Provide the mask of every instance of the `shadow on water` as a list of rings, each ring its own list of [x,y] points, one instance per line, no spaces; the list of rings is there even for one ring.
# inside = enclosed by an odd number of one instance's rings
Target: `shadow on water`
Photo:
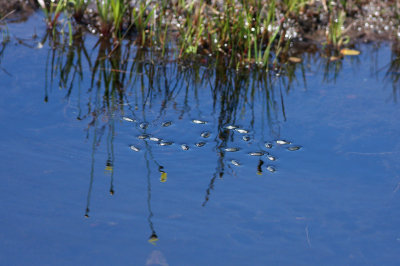
[[[88,190],[85,217],[89,218],[91,196],[94,179],[96,149],[106,135],[107,152],[106,169],[110,176],[110,194],[115,195],[114,180],[114,140],[116,133],[116,124],[122,121],[132,123],[143,139],[141,145],[146,165],[148,221],[151,233],[149,242],[154,244],[158,239],[152,219],[154,215],[151,206],[151,175],[152,171],[161,173],[160,182],[167,182],[167,171],[155,158],[151,143],[168,146],[168,142],[156,138],[147,131],[148,126],[169,122],[167,118],[173,110],[177,121],[187,119],[208,122],[214,119],[213,150],[217,156],[215,169],[206,189],[202,207],[209,201],[217,179],[222,178],[236,164],[240,164],[237,160],[228,161],[231,149],[237,147],[237,129],[245,129],[243,137],[254,141],[255,150],[269,155],[265,140],[272,142],[281,139],[281,124],[286,121],[285,104],[285,96],[293,89],[293,84],[302,84],[307,88],[307,72],[311,72],[311,64],[324,71],[324,83],[334,83],[342,71],[342,59],[334,60],[329,56],[318,54],[305,54],[301,63],[283,63],[283,68],[268,72],[251,69],[233,70],[211,58],[199,58],[195,62],[183,64],[173,62],[173,52],[166,53],[163,58],[157,51],[140,48],[127,41],[117,45],[101,39],[91,48],[85,40],[85,35],[79,31],[74,34],[73,45],[69,46],[66,42],[44,37],[42,43],[47,42],[51,48],[48,52],[46,72],[45,101],[49,101],[49,94],[55,85],[65,90],[65,99],[76,106],[76,119],[87,123],[86,138],[92,140],[92,148],[89,186]],[[393,85],[393,94],[395,102],[400,74],[399,54],[394,49],[391,63],[384,78]],[[255,173],[262,175],[264,170],[272,172],[276,169],[268,164],[268,160],[274,161],[274,157],[259,157]],[[204,101],[210,102],[212,117],[208,116],[201,107]],[[205,99],[200,96],[206,87],[211,99]],[[256,111],[256,103],[261,103],[261,112]],[[132,145],[131,150],[139,151],[139,147]],[[354,67],[358,64],[358,59],[353,59]],[[90,82],[85,81],[90,75]],[[239,125],[245,121],[247,125]],[[256,136],[256,132],[260,132],[260,136]],[[1,52],[5,49],[4,43]]]

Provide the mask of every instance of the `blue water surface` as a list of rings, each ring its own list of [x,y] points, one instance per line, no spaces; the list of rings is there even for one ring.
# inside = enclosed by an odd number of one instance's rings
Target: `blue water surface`
[[[290,89],[283,80],[285,75],[271,77],[271,87],[258,84],[248,72],[252,90],[245,91],[246,84],[229,84],[220,88],[240,91],[223,100],[224,91],[216,93],[218,73],[200,66],[197,81],[193,75],[182,76],[178,65],[170,63],[158,69],[165,77],[158,83],[145,73],[134,72],[131,83],[125,86],[124,100],[112,98],[110,106],[103,103],[106,86],[102,75],[98,87],[90,82],[94,64],[82,63],[82,78],[73,80],[72,92],[68,95],[68,87],[59,86],[60,68],[51,65],[52,48],[45,41],[42,49],[40,43],[46,29],[37,14],[24,23],[8,25],[12,38],[1,57],[0,138],[0,199],[0,263],[7,265],[397,265],[400,259],[399,159],[400,113],[397,97],[396,70],[389,69],[392,53],[390,44],[360,46],[361,56],[346,57],[335,63],[342,68],[335,74],[334,68],[326,72],[324,66],[329,60],[316,56],[303,59],[303,72],[299,66]],[[98,49],[96,37],[85,36],[85,44],[91,58],[96,58]],[[138,136],[147,133],[175,143],[170,146],[161,146],[150,140],[138,140]],[[284,139],[302,147],[299,151],[287,151],[287,145],[277,145],[274,141]],[[270,152],[277,160],[271,161],[265,156],[257,157],[247,154],[256,151]],[[249,130],[248,135],[225,129],[228,124]],[[226,147],[239,147],[239,152],[224,152]],[[275,146],[269,150],[264,147],[265,142],[272,142]],[[199,135],[206,130],[212,135],[205,139]],[[182,151],[180,144],[189,144],[190,150]],[[128,147],[133,144],[141,150],[137,153]],[[205,120],[206,124],[192,123],[194,119]],[[160,125],[170,120],[173,124],[167,128]],[[248,143],[242,140],[243,134],[252,138]],[[267,171],[268,164],[276,168],[274,173]],[[139,128],[142,122],[148,123],[148,129]],[[32,39],[32,31],[37,31],[38,39]],[[206,143],[202,148],[194,145],[201,141]],[[236,103],[225,109],[222,103]],[[231,160],[239,161],[240,166],[232,165]],[[129,123],[124,117],[138,120]],[[60,58],[65,58],[65,53],[58,52]]]

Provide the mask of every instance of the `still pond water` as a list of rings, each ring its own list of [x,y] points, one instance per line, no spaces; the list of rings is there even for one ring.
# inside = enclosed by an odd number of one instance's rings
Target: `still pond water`
[[[71,50],[50,49],[47,40],[40,50],[37,45],[45,30],[39,16],[35,15],[26,23],[8,25],[13,38],[0,57],[0,75],[2,94],[0,101],[0,182],[0,213],[0,261],[2,265],[352,265],[396,265],[400,259],[400,142],[399,105],[396,101],[399,71],[390,67],[392,52],[389,44],[359,46],[362,55],[331,63],[317,56],[306,57],[303,64],[294,66],[295,79],[289,79],[285,73],[262,79],[252,72],[239,73],[198,66],[182,68],[172,63],[164,65],[153,64],[133,49],[128,56],[123,48],[117,65],[111,60],[96,65],[96,58],[102,57],[94,37],[87,36]],[[277,144],[276,140],[287,140],[292,144]],[[122,88],[126,93],[118,93],[111,88]],[[32,40],[35,29],[40,38]],[[121,62],[125,55],[127,68]],[[288,147],[300,147],[291,152]]]

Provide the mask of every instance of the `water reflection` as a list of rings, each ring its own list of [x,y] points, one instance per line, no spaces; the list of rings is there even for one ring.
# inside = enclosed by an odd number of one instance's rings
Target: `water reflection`
[[[278,102],[274,97],[273,83],[280,83],[283,79],[276,79],[273,73],[254,72],[250,71],[236,72],[215,64],[201,65],[184,65],[155,63],[153,52],[135,48],[128,42],[124,45],[115,45],[109,42],[100,41],[91,49],[98,52],[96,57],[88,54],[83,35],[77,31],[74,36],[74,42],[73,46],[60,45],[54,46],[54,40],[49,39],[54,49],[50,50],[47,62],[51,73],[46,73],[46,82],[53,86],[54,79],[58,79],[58,87],[67,89],[66,98],[70,97],[73,89],[77,90],[78,101],[77,106],[79,111],[77,119],[81,120],[90,115],[90,107],[86,114],[82,115],[81,96],[82,96],[81,85],[83,81],[83,73],[87,71],[83,66],[83,57],[91,73],[91,83],[88,93],[100,88],[103,99],[103,107],[113,107],[120,115],[129,110],[136,119],[141,110],[142,120],[146,121],[146,110],[153,108],[154,101],[160,100],[159,116],[152,122],[157,122],[166,112],[168,104],[181,105],[179,119],[193,109],[200,114],[198,92],[199,87],[210,86],[214,101],[213,105],[214,111],[219,113],[218,122],[221,130],[224,124],[235,123],[238,110],[243,110],[254,104],[255,93],[263,92],[266,99],[266,108],[269,119],[277,118]],[[177,102],[176,98],[183,93],[183,103]],[[196,105],[191,107],[191,90],[193,90],[193,101]],[[283,96],[279,100],[284,111]],[[45,96],[48,97],[48,86],[45,86]],[[90,101],[87,106],[91,107],[94,104]],[[250,126],[254,125],[254,114]],[[291,83],[284,85],[287,89]],[[94,65],[90,58],[94,57]],[[98,116],[98,110],[94,110]],[[125,105],[128,110],[124,110]]]
[[[91,161],[90,174],[89,189],[88,189],[86,205],[85,213],[84,217],[89,218],[90,207],[90,203],[93,185],[94,179],[94,170],[95,160],[96,142],[96,135],[93,138],[92,146]],[[96,134],[96,130],[95,133]]]
[[[114,164],[115,160],[114,153],[114,146],[115,128],[114,121],[110,121],[107,125],[104,125],[99,128],[98,125],[98,120],[93,118],[93,120],[88,124],[95,129],[93,131],[92,150],[91,157],[90,178],[89,187],[87,195],[87,200],[86,204],[85,217],[89,218],[91,196],[94,179],[95,154],[98,146],[99,146],[103,135],[106,130],[106,126],[108,127],[107,140],[107,158],[105,166],[105,171],[109,172],[110,176],[110,186],[109,191],[110,195],[114,195],[115,191],[114,190]],[[87,131],[89,134],[89,129]],[[89,135],[86,136],[89,138]]]
[[[2,39],[0,41],[0,70],[9,76],[11,76],[11,75],[2,65],[3,58],[7,47],[9,45],[10,41],[7,30],[2,28],[1,19],[0,21],[0,35]]]
[[[296,144],[291,146],[281,138],[281,125],[286,120],[285,97],[293,88],[295,83],[301,82],[307,88],[307,75],[313,63],[324,70],[324,82],[328,83],[335,82],[342,69],[343,60],[331,58],[335,55],[307,54],[301,63],[288,63],[273,71],[267,72],[248,69],[237,71],[228,68],[222,63],[209,58],[199,58],[198,62],[181,64],[174,61],[173,53],[168,51],[160,61],[160,54],[153,50],[134,46],[128,41],[117,44],[101,40],[89,48],[83,33],[75,32],[73,45],[69,46],[60,41],[45,37],[51,47],[48,54],[46,72],[45,101],[48,101],[49,91],[56,85],[66,91],[65,97],[76,105],[76,119],[87,123],[87,139],[92,139],[92,157],[85,216],[89,217],[91,196],[94,179],[95,151],[106,135],[107,153],[105,168],[110,177],[110,194],[115,195],[114,174],[115,164],[114,143],[116,123],[125,123],[135,129],[137,139],[131,143],[125,143],[134,152],[141,152],[146,163],[148,221],[150,229],[149,242],[154,244],[158,238],[152,219],[154,215],[151,205],[152,187],[151,173],[157,172],[160,176],[160,182],[167,182],[167,165],[158,163],[157,152],[153,152],[153,147],[164,146],[168,150],[184,152],[193,149],[207,149],[216,157],[215,167],[206,188],[202,206],[206,206],[210,200],[217,180],[235,174],[235,167],[241,166],[240,156],[253,156],[256,163],[254,172],[260,176],[279,170],[274,163],[277,158],[273,153],[278,149],[298,150],[302,147]],[[191,127],[201,131],[191,142],[163,138],[164,130],[184,121],[188,123],[181,129],[189,132]],[[389,68],[387,77],[397,89],[399,67],[397,54]],[[211,99],[203,98],[206,89]],[[360,62],[353,58],[355,66]],[[301,79],[295,77],[301,72]]]
[[[392,46],[392,50],[390,63],[388,68],[385,74],[385,79],[392,87],[392,95],[393,101],[397,103],[397,99],[398,89],[400,86],[400,43],[398,42]]]
[[[109,129],[107,139],[107,158],[105,170],[109,172],[111,177],[110,180],[110,190],[109,188],[110,195],[114,195],[114,163],[115,159],[114,154],[114,144],[115,130],[113,122],[110,126],[109,124]]]
[[[148,221],[151,232],[151,234],[148,241],[153,244],[155,244],[157,240],[158,242],[158,237],[155,230],[154,225],[152,221],[152,217],[154,216],[151,205],[151,181],[150,177],[151,175],[151,171],[149,163],[149,159],[147,158],[148,154],[151,154],[151,151],[147,150],[145,154],[146,162],[147,176],[147,201],[148,213],[149,213],[148,217]],[[160,165],[159,169],[161,167]]]

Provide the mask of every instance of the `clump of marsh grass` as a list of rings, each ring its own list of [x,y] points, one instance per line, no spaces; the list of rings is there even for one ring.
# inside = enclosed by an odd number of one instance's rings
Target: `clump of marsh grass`
[[[136,32],[136,37],[137,37],[136,41],[135,41],[137,45],[143,46],[145,45],[152,46],[153,42],[154,33],[155,25],[155,14],[158,7],[157,5],[152,9],[149,8],[149,4],[145,1],[140,1],[137,7],[132,8],[131,17],[132,26],[133,26]],[[162,14],[161,10],[159,13]]]
[[[129,5],[129,1],[123,0],[96,0],[96,3],[98,11],[100,23],[100,32],[103,37],[113,37],[114,39],[121,38],[121,34],[122,28],[123,17]]]
[[[250,0],[239,3],[233,0],[223,1],[223,6],[209,5],[202,1],[185,6],[185,16],[182,20],[177,22],[179,30],[178,41],[179,51],[179,57],[194,54],[201,53],[219,58],[226,58],[228,65],[238,68],[244,65],[254,64],[263,67],[267,67],[275,41],[279,42],[279,38],[284,32],[283,23],[290,12],[298,8],[293,0],[286,14],[279,13],[279,18],[276,14],[276,1],[262,1]],[[205,18],[202,14],[206,14]]]
[[[281,3],[276,0],[252,0],[242,1],[230,0],[219,3],[210,4],[209,1],[184,1],[180,0],[174,3],[163,1],[155,4],[147,1],[140,1],[131,9],[129,0],[96,0],[98,20],[96,24],[102,38],[112,38],[116,41],[121,40],[128,35],[136,38],[135,44],[142,46],[155,47],[162,51],[163,56],[171,40],[175,40],[173,45],[178,49],[177,57],[183,59],[195,55],[208,55],[225,60],[227,64],[237,68],[253,64],[263,67],[267,66],[273,50],[283,42],[285,31],[283,23],[288,15],[298,12],[305,1],[301,0],[286,0]],[[78,0],[62,0],[48,3],[43,0],[40,0],[49,28],[53,29],[57,24],[61,13],[66,10],[67,24],[72,33],[71,18],[80,23],[90,1]],[[134,36],[128,33],[134,31]],[[276,10],[285,11],[283,13]]]
[[[41,8],[44,13],[48,28],[53,29],[56,25],[58,23],[58,19],[61,14],[65,9],[66,8],[67,0],[61,0],[56,3],[56,2],[52,1],[38,0],[38,2]]]
[[[326,33],[327,44],[336,49],[340,49],[343,45],[348,43],[350,41],[350,37],[347,35],[345,35],[345,30],[344,25],[346,17],[346,13],[342,10],[337,11],[332,8],[330,8],[330,13],[329,22]]]
[[[68,29],[69,41],[69,45],[72,45],[73,39],[72,40],[73,31],[71,21],[71,0],[61,0],[57,2],[51,1],[37,0],[42,10],[45,15],[45,21],[46,19],[48,29],[52,31],[53,35],[53,39],[57,39],[55,35],[59,33],[63,38],[66,32],[65,28],[67,25]],[[56,30],[58,25],[62,25],[61,29],[60,31]],[[64,18],[60,21],[61,16]]]
[[[78,22],[82,22],[84,15],[88,6],[90,5],[91,1],[92,0],[68,0],[68,4],[69,8],[73,10],[73,15],[74,19]]]

